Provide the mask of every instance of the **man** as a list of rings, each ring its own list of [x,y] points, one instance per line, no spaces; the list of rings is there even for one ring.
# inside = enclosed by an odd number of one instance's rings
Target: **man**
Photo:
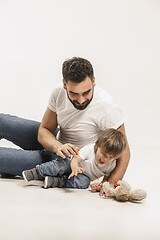
[[[0,137],[3,137],[15,143],[24,149],[19,152],[15,152],[18,159],[20,155],[28,162],[25,166],[24,161],[20,159],[17,171],[14,165],[15,171],[6,170],[9,165],[8,159],[10,154],[13,154],[13,150],[8,150],[6,154],[6,149],[0,149],[0,173],[20,174],[25,169],[29,169],[42,162],[50,160],[53,152],[65,159],[65,155],[69,156],[78,154],[80,148],[90,143],[94,143],[101,131],[107,128],[116,128],[126,134],[121,111],[118,105],[114,104],[111,96],[104,90],[95,86],[95,79],[92,65],[87,59],[73,57],[73,58],[65,61],[62,66],[63,80],[63,87],[58,87],[54,89],[50,97],[48,106],[41,123],[38,132],[38,143],[36,140],[36,131],[38,123],[32,121],[32,125],[29,120],[24,120],[17,118],[17,122],[19,122],[20,133],[13,135],[13,131],[14,127],[9,115],[4,125],[4,114],[0,119],[2,123],[0,131]],[[129,162],[130,154],[128,143],[127,147],[122,156],[117,161],[116,167],[112,172],[108,179],[104,177],[104,181],[107,180],[113,183],[123,178]],[[102,188],[102,184],[91,185],[91,189],[101,191],[100,193],[103,194]],[[53,136],[58,126],[60,127],[57,137]],[[22,133],[25,139],[21,144],[20,139]],[[1,154],[2,150],[5,161],[1,159]],[[29,138],[34,139],[32,140],[33,144],[29,144]],[[34,149],[37,151],[25,151],[28,150],[32,150]],[[27,121],[25,125],[21,122]],[[2,167],[1,161],[4,162]],[[22,126],[26,127],[24,130]],[[41,149],[43,145],[44,150]],[[13,128],[9,127],[10,124]],[[7,163],[4,167],[6,161]]]

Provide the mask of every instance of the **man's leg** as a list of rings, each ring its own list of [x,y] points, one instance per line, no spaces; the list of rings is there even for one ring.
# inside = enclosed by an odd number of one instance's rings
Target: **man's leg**
[[[2,147],[0,149],[0,173],[1,175],[6,174],[17,175],[21,176],[22,175],[22,171],[33,168],[38,164],[40,164],[44,162],[45,161],[45,157],[43,153],[43,149],[42,151],[38,150],[31,151],[27,150],[17,149]]]
[[[14,175],[21,175],[23,170],[30,169],[34,167],[38,164],[40,164],[46,161],[49,161],[53,159],[52,156],[53,153],[51,153],[44,149],[38,141],[37,138],[38,129],[40,124],[39,122],[34,121],[21,118],[7,114],[0,114],[0,139],[4,138],[5,139],[10,141],[23,149],[19,150],[11,148],[4,148],[0,147],[0,175],[6,177]],[[25,151],[24,150],[41,150],[43,151]],[[58,131],[56,129],[55,136]]]
[[[42,145],[38,142],[37,137],[38,130],[40,123],[32,120],[25,119],[7,114],[0,114],[0,139],[4,138],[5,139],[11,141],[11,142],[25,150],[39,150],[43,149]]]
[[[4,138],[5,139],[11,142],[25,150],[42,150],[43,148],[43,146],[38,142],[37,137],[38,131],[40,124],[40,122],[35,121],[26,119],[11,115],[7,114],[2,114],[1,112],[0,117],[0,139]],[[56,136],[59,129],[57,128],[54,134]]]

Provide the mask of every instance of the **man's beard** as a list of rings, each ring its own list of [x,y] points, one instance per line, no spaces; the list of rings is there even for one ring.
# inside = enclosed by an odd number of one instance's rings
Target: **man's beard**
[[[89,104],[93,98],[93,94],[92,92],[92,96],[90,100],[88,99],[81,105],[79,105],[79,102],[75,100],[71,100],[69,97],[68,93],[66,90],[68,98],[72,104],[73,104],[76,109],[80,110],[84,110]]]

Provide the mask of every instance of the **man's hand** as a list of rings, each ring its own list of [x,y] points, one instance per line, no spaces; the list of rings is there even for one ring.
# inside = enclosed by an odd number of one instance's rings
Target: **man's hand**
[[[56,154],[59,156],[60,156],[65,159],[67,157],[65,156],[66,154],[69,158],[71,155],[75,156],[73,155],[78,155],[80,149],[72,144],[68,143],[64,144],[54,147],[56,148],[54,149]]]
[[[76,176],[79,174],[77,173],[81,173],[86,170],[82,168],[77,166],[76,168],[72,169],[72,173],[69,175],[68,179],[69,179],[75,175]]]

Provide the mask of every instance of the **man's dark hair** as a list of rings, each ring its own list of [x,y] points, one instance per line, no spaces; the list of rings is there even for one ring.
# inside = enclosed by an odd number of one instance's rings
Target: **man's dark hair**
[[[73,82],[78,83],[82,82],[87,76],[91,78],[92,82],[93,81],[94,73],[93,68],[90,62],[87,60],[83,58],[78,57],[74,57],[65,61],[64,62],[62,66],[62,72],[63,78],[66,83],[68,82],[68,80]]]

